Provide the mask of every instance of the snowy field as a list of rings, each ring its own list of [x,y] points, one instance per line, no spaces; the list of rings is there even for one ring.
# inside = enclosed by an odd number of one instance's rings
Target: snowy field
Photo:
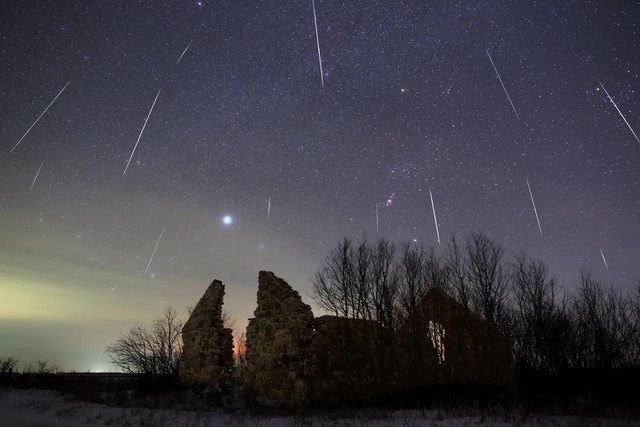
[[[90,425],[133,426],[283,426],[317,426],[328,425],[351,426],[473,426],[488,425],[495,426],[520,425],[574,426],[585,425],[610,426],[635,425],[632,421],[595,419],[582,419],[574,417],[480,418],[447,416],[436,411],[423,412],[417,411],[402,411],[374,413],[356,413],[349,417],[328,415],[303,417],[263,417],[232,414],[222,411],[193,412],[139,408],[122,408],[80,401],[71,396],[52,391],[42,390],[24,390],[0,388],[0,425],[13,426],[86,426]]]

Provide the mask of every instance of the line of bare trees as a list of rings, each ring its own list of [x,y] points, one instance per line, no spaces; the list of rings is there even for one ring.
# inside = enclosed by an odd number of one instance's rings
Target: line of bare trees
[[[10,375],[14,373],[35,374],[51,374],[60,372],[59,366],[44,360],[37,361],[35,364],[31,362],[25,362],[21,368],[18,368],[19,359],[12,356],[0,357],[0,375]]]
[[[345,238],[328,254],[313,279],[314,298],[319,306],[330,313],[343,318],[366,321],[359,324],[377,324],[380,330],[393,332],[402,326],[417,308],[428,290],[435,288],[442,290],[510,338],[518,368],[544,372],[555,372],[569,368],[588,368],[613,369],[628,365],[640,365],[640,287],[631,295],[620,292],[616,287],[598,280],[589,271],[581,271],[573,290],[561,290],[556,277],[552,275],[543,261],[532,259],[523,252],[508,257],[501,245],[484,235],[472,234],[462,242],[452,238],[441,252],[410,243],[398,247],[384,239],[371,242],[364,238],[358,243]],[[381,357],[389,357],[384,339],[377,338]],[[354,337],[354,346],[359,341]]]

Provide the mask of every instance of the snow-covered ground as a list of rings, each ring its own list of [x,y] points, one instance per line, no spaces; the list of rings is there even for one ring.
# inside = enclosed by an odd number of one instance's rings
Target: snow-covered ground
[[[352,426],[439,426],[462,425],[470,426],[489,425],[517,425],[521,426],[534,425],[563,426],[592,425],[608,426],[633,425],[631,421],[592,419],[587,420],[572,417],[488,418],[458,418],[451,416],[446,417],[435,411],[399,411],[379,413],[358,413],[349,417],[328,415],[303,417],[265,417],[231,414],[224,411],[181,411],[140,408],[122,408],[80,401],[71,396],[52,391],[42,390],[24,390],[0,388],[0,426],[82,426],[93,425],[195,426],[314,426],[329,425]]]

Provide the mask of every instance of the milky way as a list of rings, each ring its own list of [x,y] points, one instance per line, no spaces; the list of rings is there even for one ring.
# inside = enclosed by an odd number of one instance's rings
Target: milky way
[[[13,353],[25,359],[48,358],[70,369],[105,369],[104,347],[135,321],[147,321],[169,304],[185,313],[215,277],[227,283],[226,306],[242,327],[254,308],[258,269],[269,269],[291,282],[309,302],[309,279],[326,252],[343,237],[382,236],[399,243],[413,241],[442,249],[452,234],[485,233],[504,244],[509,253],[520,249],[547,260],[565,289],[572,291],[580,267],[629,290],[640,274],[640,146],[629,130],[640,128],[640,5],[636,2],[499,2],[353,1],[315,0],[316,33],[312,0],[248,2],[234,0],[154,2],[63,2],[3,1],[0,30],[0,354]],[[524,179],[529,179],[545,235],[540,234]],[[68,82],[72,82],[28,132],[24,131]],[[143,270],[165,224],[166,229],[146,276]],[[442,246],[438,246],[432,210],[436,210]],[[486,53],[490,53],[504,83],[504,92]],[[47,163],[28,191],[41,162]],[[429,187],[433,189],[437,210],[431,204]],[[318,42],[322,43],[320,83]],[[602,88],[614,96],[616,109]],[[161,91],[151,115],[151,101]]]

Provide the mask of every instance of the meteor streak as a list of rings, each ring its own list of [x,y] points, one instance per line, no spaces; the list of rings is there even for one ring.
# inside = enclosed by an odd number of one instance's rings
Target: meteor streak
[[[159,245],[161,239],[165,231],[166,225],[164,225],[161,233],[158,239],[150,259],[145,271],[144,275],[146,276],[153,259],[155,255],[157,249]]]
[[[177,61],[177,65],[179,63],[182,58],[185,54],[192,43],[193,40],[191,40],[182,53]]]
[[[378,204],[376,204],[376,230],[378,234],[379,232],[379,211]]]
[[[268,200],[267,218],[268,222],[270,218],[271,202],[271,197],[269,197]]]
[[[488,48],[486,51],[489,58],[498,78],[505,93],[518,120],[519,120],[519,116],[516,110],[508,92],[495,65],[492,59],[488,50]]]
[[[640,140],[633,129],[632,128],[626,118],[618,107],[617,105],[601,82],[597,80],[600,85],[612,104],[613,104],[619,114],[622,118],[629,129],[632,133],[636,140],[640,143]]]
[[[20,139],[13,147],[9,152],[13,152],[15,149],[22,141],[28,134],[31,130],[53,104],[54,104],[58,97],[59,97],[69,84],[71,82],[67,82],[65,86],[62,89],[40,115],[33,123],[28,129],[25,133]]]
[[[43,166],[44,162],[45,161],[43,161],[40,166],[29,188],[30,191],[33,187],[36,181]]]
[[[434,220],[437,236],[437,240],[440,245],[440,240],[439,229],[436,214],[433,198],[431,188],[429,188],[429,191],[431,203],[433,214]]]
[[[543,236],[541,225],[536,207],[534,199],[532,193],[530,185],[528,179],[526,180],[531,199],[532,204],[537,221],[537,222],[541,236]]]
[[[128,161],[123,173],[123,177],[125,175],[129,166],[133,156],[136,150],[142,135],[144,131],[150,116],[152,112],[160,93],[160,89],[155,98],[147,117],[146,118],[135,145],[128,160]]]
[[[605,266],[608,271],[609,269],[606,259],[602,250],[601,248],[600,250],[601,256]]]
[[[314,22],[316,37],[318,54],[319,64],[320,73],[322,89],[324,92],[324,80],[322,64],[320,45],[319,38],[317,23],[317,20],[315,4],[315,0],[312,0],[313,12],[314,18]]]

